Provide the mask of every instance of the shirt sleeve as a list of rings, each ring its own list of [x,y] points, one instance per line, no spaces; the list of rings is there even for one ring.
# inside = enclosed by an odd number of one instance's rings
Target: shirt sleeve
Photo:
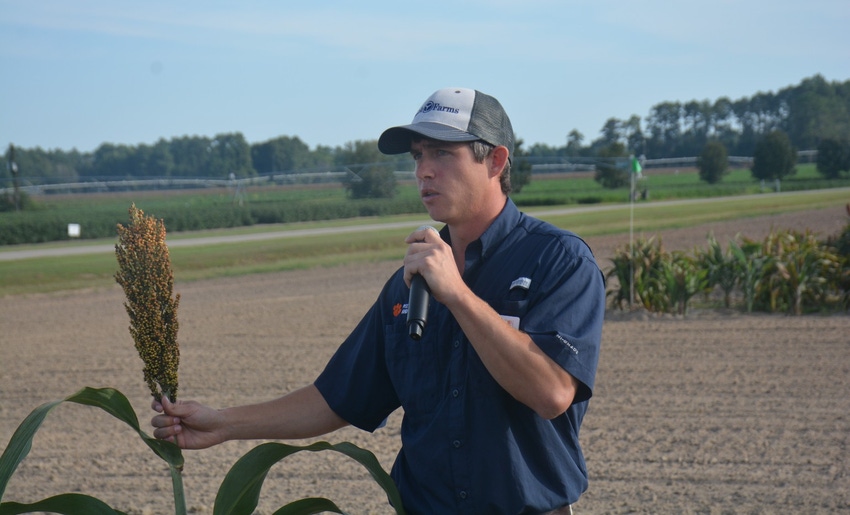
[[[536,281],[537,287],[530,295],[528,307],[520,326],[546,354],[581,383],[574,402],[585,401],[592,396],[601,343],[602,324],[605,312],[605,287],[603,275],[586,244],[576,236],[564,236],[558,240],[557,246],[549,254],[548,262],[538,269],[544,270],[543,276]]]
[[[378,299],[352,332],[337,350],[315,382],[316,386],[334,412],[349,423],[364,430],[373,431],[399,406],[399,401],[391,382],[384,357],[385,340],[384,331],[385,324],[384,315],[393,309],[386,301],[388,290],[394,287],[394,282],[401,276],[397,273],[385,286]]]

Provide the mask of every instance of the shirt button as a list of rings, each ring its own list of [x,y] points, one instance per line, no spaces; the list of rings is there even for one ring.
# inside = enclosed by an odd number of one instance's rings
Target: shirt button
[[[459,497],[462,499],[466,499],[468,495],[467,492],[462,490],[462,491],[459,492]]]
[[[452,445],[456,448],[462,447],[461,446],[461,441],[459,440],[454,440],[452,443]]]
[[[459,396],[459,390],[457,389],[453,389],[451,393],[454,398],[455,396],[455,398]]]
[[[460,346],[460,341],[458,340],[454,340],[453,345],[456,349],[457,348]]]

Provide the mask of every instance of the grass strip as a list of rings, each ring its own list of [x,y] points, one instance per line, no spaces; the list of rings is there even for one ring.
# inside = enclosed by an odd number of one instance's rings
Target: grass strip
[[[227,276],[273,272],[322,266],[335,266],[346,263],[400,260],[405,251],[404,238],[413,227],[349,233],[302,236],[248,242],[174,247],[170,252],[177,282]],[[716,199],[709,201],[694,199],[665,203],[644,202],[634,205],[634,229],[645,232],[693,226],[705,223],[746,218],[820,208],[842,207],[848,201],[848,189],[837,189]],[[93,288],[113,287],[117,263],[113,252],[0,261],[0,296]],[[530,213],[586,237],[626,233],[629,229],[629,204],[618,204],[561,210],[529,209]],[[326,221],[316,226],[327,227],[369,223],[410,222],[421,219],[409,215],[345,221],[335,224]],[[257,233],[257,227],[214,232],[219,235]],[[292,224],[285,226],[275,226],[274,230],[310,228],[314,224]],[[169,241],[193,238],[194,235],[169,236]],[[115,244],[101,239],[100,244]]]

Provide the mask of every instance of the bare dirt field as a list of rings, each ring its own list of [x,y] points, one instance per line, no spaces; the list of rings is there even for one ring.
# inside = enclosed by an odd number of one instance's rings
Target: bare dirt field
[[[577,513],[831,513],[850,510],[850,315],[817,316],[748,315],[732,310],[701,310],[685,318],[609,311],[596,388],[581,434],[590,474],[590,488],[576,506]],[[180,293],[181,397],[221,406],[266,400],[310,382],[367,308],[397,263],[379,263],[184,283],[177,278],[176,290]],[[112,386],[127,394],[145,429],[152,414],[138,359],[128,332],[122,292],[117,286],[110,289],[0,298],[0,448],[4,448],[18,424],[39,404],[65,397],[85,386]],[[4,501],[32,502],[61,492],[83,492],[133,514],[173,514],[171,484],[166,465],[148,450],[131,429],[96,408],[63,403],[50,414],[34,440],[33,449],[8,486]],[[360,466],[340,454],[326,453],[293,456],[272,468],[261,496],[260,513],[268,513],[297,498],[320,495],[331,498],[350,513],[391,513],[383,494]],[[661,232],[665,248],[687,250],[704,245],[709,230],[723,243],[738,233],[758,240],[772,228],[811,229],[821,235],[836,234],[847,221],[843,210],[813,210],[807,212]],[[212,449],[186,452],[184,479],[190,513],[211,513],[218,487],[231,465],[259,442],[230,442]],[[397,450],[400,413],[374,434],[346,428],[323,439],[332,442],[349,441],[373,451],[388,471]],[[615,248],[627,244],[627,236],[588,239],[604,270]]]

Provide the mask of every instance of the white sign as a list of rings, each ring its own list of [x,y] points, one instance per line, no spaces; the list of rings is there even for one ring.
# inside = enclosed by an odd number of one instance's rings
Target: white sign
[[[73,223],[69,223],[68,226],[68,236],[73,238],[80,237],[81,229],[80,224]]]

